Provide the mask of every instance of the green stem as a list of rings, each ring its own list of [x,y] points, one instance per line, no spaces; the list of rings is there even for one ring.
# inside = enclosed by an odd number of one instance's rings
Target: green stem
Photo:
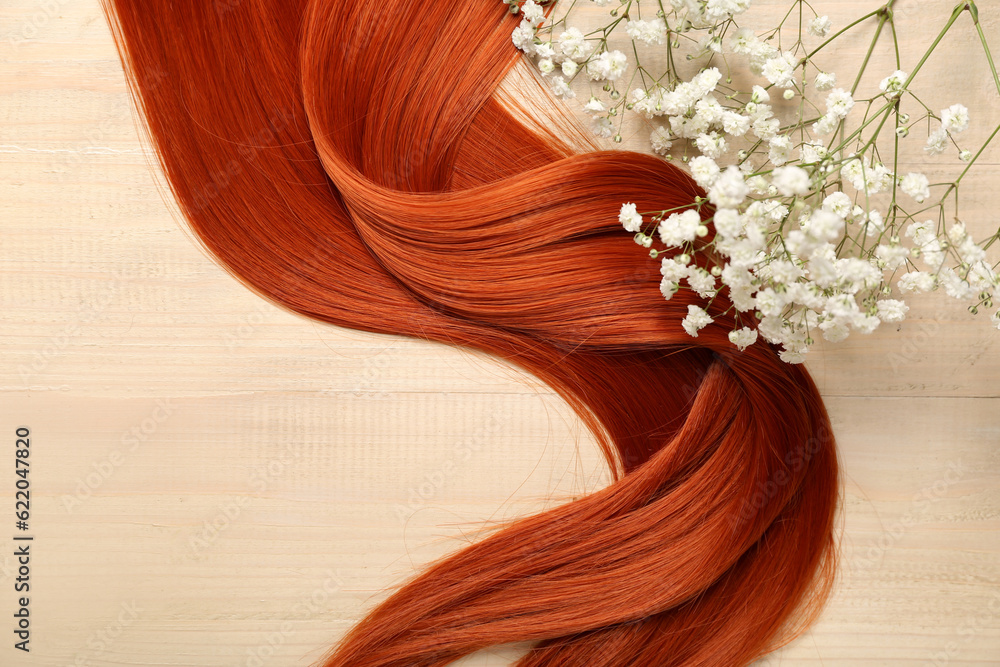
[[[891,21],[891,12],[881,11],[878,25],[875,34],[872,39],[868,50],[851,89],[852,98],[856,92],[862,77],[867,67],[875,47],[878,41],[886,21]]]
[[[975,4],[974,0],[968,0],[963,7],[968,7],[973,18],[974,23],[985,53],[997,90],[999,96],[1000,94],[1000,77],[987,41],[978,18],[978,9]],[[1000,134],[1000,125],[998,125],[980,148],[945,194],[945,197],[956,188],[971,168],[997,135]]]
[[[971,0],[965,0],[956,7],[948,21],[944,27],[939,33],[906,80],[903,85],[904,89],[908,87],[917,74],[937,47],[943,38],[960,16],[970,5]]]
[[[852,28],[870,18],[886,11],[890,9],[895,0],[890,0],[884,6],[865,15],[854,21],[832,35],[812,51],[807,54],[805,58],[810,59],[828,45],[840,36]]]

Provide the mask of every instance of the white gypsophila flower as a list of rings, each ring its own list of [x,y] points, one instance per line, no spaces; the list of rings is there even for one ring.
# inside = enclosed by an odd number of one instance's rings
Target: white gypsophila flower
[[[803,164],[811,164],[818,163],[828,157],[829,152],[824,144],[820,142],[805,142],[799,147],[800,155],[800,162]]]
[[[777,194],[777,190],[775,187],[773,193],[771,191],[772,186],[766,177],[762,175],[755,175],[747,179],[747,184],[750,188],[751,192],[758,195],[762,195]]]
[[[920,247],[925,246],[937,238],[936,225],[933,220],[927,220],[923,221],[914,221],[909,224],[905,231],[905,236],[912,239],[914,246]]]
[[[678,291],[679,286],[677,282],[664,278],[660,281],[660,292],[666,300],[670,300],[674,294]]]
[[[749,131],[751,123],[750,119],[742,114],[731,110],[727,110],[722,115],[721,121],[724,131],[734,137],[742,137]]]
[[[532,0],[525,0],[520,8],[523,18],[528,21],[533,25],[537,25],[542,22],[545,17],[543,8]]]
[[[749,189],[739,168],[735,166],[729,166],[715,181],[711,187],[708,194],[709,201],[717,207],[730,209],[741,205],[749,193]]]
[[[596,97],[592,96],[588,102],[583,107],[584,111],[589,113],[602,114],[606,112],[606,108],[603,102]]]
[[[1000,331],[1000,309],[991,317],[992,324]]]
[[[881,233],[885,228],[884,218],[879,210],[871,210],[864,215],[863,222],[867,236],[874,236]]]
[[[669,120],[671,131],[675,136],[694,140],[701,134],[708,130],[708,125],[701,117],[697,115],[691,118],[687,118],[682,116],[670,116]]]
[[[643,220],[642,216],[638,213],[635,203],[627,203],[622,205],[619,215],[619,221],[623,226],[626,231],[634,233],[640,231]]]
[[[808,30],[809,34],[819,37],[826,37],[832,27],[832,22],[829,17],[824,15],[825,16],[818,16],[809,23]]]
[[[841,168],[841,174],[844,178],[848,179],[856,190],[870,194],[877,194],[889,188],[893,182],[894,176],[882,163],[872,164],[867,155],[864,160],[854,157],[846,161]]]
[[[905,71],[897,70],[891,74],[880,82],[880,89],[890,97],[898,97],[902,92],[908,76]]]
[[[714,132],[698,135],[695,141],[695,145],[702,154],[713,159],[718,159],[725,152],[727,145],[724,136]]]
[[[970,268],[966,278],[969,282],[977,291],[984,292],[988,292],[993,291],[995,297],[1000,297],[1000,290],[996,290],[1000,284],[997,274],[987,262],[981,260],[974,263]]]
[[[850,333],[847,322],[841,319],[828,319],[820,323],[819,327],[822,332],[823,338],[833,343],[839,343],[846,339]]]
[[[595,118],[591,126],[593,133],[598,136],[604,138],[609,138],[614,135],[615,130],[614,126],[610,119],[611,118],[603,117]]]
[[[537,62],[537,66],[539,70],[542,74],[547,76],[552,73],[555,69],[555,64],[551,58],[543,58]]]
[[[739,286],[741,287],[731,288],[729,294],[730,301],[739,312],[747,312],[755,310],[756,306],[756,300],[753,295],[754,293],[754,288],[747,286]]]
[[[936,237],[924,245],[919,248],[920,254],[920,258],[925,266],[935,271],[940,270],[944,262],[946,256],[941,242]]]
[[[852,202],[850,198],[846,193],[838,191],[827,196],[822,203],[822,209],[832,213],[845,219],[850,216],[852,209]]]
[[[663,277],[670,281],[677,282],[685,278],[688,274],[688,266],[672,258],[662,258],[661,263],[660,272]]]
[[[768,342],[774,344],[780,344],[785,336],[784,331],[786,323],[781,317],[773,316],[766,316],[759,321],[757,329],[760,335]]]
[[[552,46],[552,42],[543,42],[535,46],[535,55],[539,58],[548,58],[558,60],[555,50]]]
[[[904,302],[899,300],[885,299],[877,302],[877,315],[883,322],[890,323],[899,322],[904,320],[909,308]]]
[[[784,246],[786,250],[800,257],[806,257],[815,250],[816,241],[807,236],[803,230],[799,229],[793,229],[786,234],[784,240]]]
[[[830,114],[825,114],[812,126],[815,133],[820,136],[824,136],[829,134],[836,130],[841,121],[841,119],[834,115]]]
[[[829,322],[854,323],[861,314],[856,301],[853,295],[838,293],[827,298],[823,308],[825,319]],[[821,324],[821,328],[825,325]]]
[[[665,43],[667,36],[667,27],[665,21],[661,18],[657,18],[650,21],[641,20],[629,21],[626,22],[626,31],[631,39],[640,41],[648,45],[659,45]]]
[[[512,32],[511,38],[514,45],[528,55],[532,55],[535,50],[534,40],[536,35],[536,28],[528,21],[522,21],[520,25]]]
[[[749,101],[743,108],[743,112],[749,119],[752,123],[761,120],[765,120],[773,116],[773,111],[770,105],[760,102]]]
[[[850,294],[855,294],[863,290],[870,290],[877,286],[882,276],[882,271],[865,259],[851,257],[838,259],[835,266],[837,272],[838,280],[842,290]]]
[[[815,86],[818,91],[825,91],[833,89],[836,84],[836,74],[820,71],[815,78]]]
[[[881,245],[876,248],[876,256],[881,266],[886,269],[893,270],[904,266],[909,255],[909,249],[900,245]]]
[[[571,89],[562,76],[554,76],[549,79],[552,92],[558,97],[566,99],[570,99],[575,98],[575,92]]]
[[[957,250],[964,262],[968,264],[974,264],[983,261],[986,257],[985,251],[982,247],[975,243],[971,237],[967,237],[959,246]]]
[[[650,236],[645,234],[641,234],[636,237],[640,239],[640,244],[645,248],[650,248],[654,239]]]
[[[831,244],[825,243],[813,251],[806,264],[809,279],[820,287],[826,289],[837,283],[840,278],[837,270],[835,250]]]
[[[722,78],[722,74],[716,66],[702,70],[690,82],[698,93],[698,97],[703,97],[714,91],[719,82]]]
[[[751,6],[751,0],[708,0],[705,7],[705,11],[704,20],[710,23],[717,23],[728,20],[734,16],[746,11]]]
[[[962,132],[969,127],[970,121],[969,111],[963,104],[955,104],[946,109],[942,110],[941,115],[942,127],[949,133],[953,134]]]
[[[962,243],[967,237],[967,231],[964,222],[960,221],[957,221],[949,227],[947,231],[948,237],[951,242],[956,245]]]
[[[757,137],[765,141],[769,141],[775,137],[780,129],[780,121],[775,118],[766,119],[761,118],[752,122],[752,131]]]
[[[976,290],[953,269],[949,267],[940,270],[938,277],[939,283],[944,289],[949,296],[958,300],[969,300],[974,298],[977,294]]]
[[[591,0],[594,4],[600,7],[602,7],[607,5],[613,0]]]
[[[852,323],[855,329],[860,333],[865,334],[869,334],[873,332],[878,328],[882,321],[878,316],[861,314],[857,316]]]
[[[564,76],[568,78],[572,78],[577,72],[580,66],[574,61],[569,59],[565,59],[561,64],[561,70]]]
[[[703,268],[693,266],[688,268],[687,281],[689,285],[701,298],[706,299],[710,298],[715,295],[716,289],[716,278]]]
[[[621,77],[628,67],[628,60],[624,53],[615,49],[614,51],[604,51],[595,58],[591,58],[587,64],[587,70],[588,74],[592,80],[605,80],[614,81]]]
[[[650,135],[650,140],[651,146],[656,153],[662,155],[668,154],[671,148],[672,144],[669,131],[662,126],[656,126]]]
[[[698,156],[691,159],[689,163],[692,175],[698,185],[704,189],[708,190],[722,171],[715,161],[708,157],[704,156]]]
[[[705,121],[710,125],[716,125],[721,123],[722,117],[726,110],[719,102],[715,96],[710,94],[698,101],[695,105],[695,112]]]
[[[784,260],[773,260],[768,263],[757,266],[755,270],[756,276],[764,283],[785,288],[787,295],[791,301],[791,296],[787,289],[788,286],[796,281],[804,275],[804,270],[792,261]]]
[[[756,298],[757,309],[765,316],[779,316],[787,303],[787,301],[784,294],[776,291],[770,287],[757,291]]]
[[[922,173],[910,172],[901,181],[900,186],[902,191],[914,199],[917,203],[921,203],[930,196],[929,181],[927,177]]]
[[[839,240],[843,234],[845,226],[845,222],[843,218],[833,213],[821,209],[813,211],[799,223],[801,228],[811,239],[821,243]]]
[[[898,286],[901,292],[929,292],[935,289],[936,284],[935,277],[929,273],[918,271],[912,271],[901,276]]]
[[[688,314],[682,321],[682,326],[687,333],[693,337],[698,337],[698,332],[713,321],[706,311],[699,307],[694,305],[688,305]]]
[[[753,52],[758,40],[753,30],[749,28],[742,28],[737,31],[730,40],[730,47],[734,53],[741,55],[751,55]]]
[[[712,51],[718,53],[722,53],[723,49],[722,38],[711,33],[706,33],[704,37],[698,42],[699,48],[702,52]]]
[[[731,331],[728,335],[730,342],[734,344],[741,352],[749,346],[754,344],[758,337],[758,331],[745,327],[740,329]]]
[[[786,363],[793,364],[802,364],[805,360],[805,356],[809,349],[805,347],[799,347],[801,348],[785,349],[779,353],[779,358]]]
[[[781,194],[785,196],[794,196],[807,194],[809,190],[810,180],[809,174],[803,169],[795,165],[776,168],[773,172],[773,183]]]
[[[837,88],[830,92],[826,99],[827,113],[829,115],[841,119],[847,116],[849,112],[853,109],[855,102],[850,92]]]
[[[786,51],[775,57],[768,59],[764,64],[762,71],[762,75],[779,88],[791,88],[795,83],[795,69],[798,63],[798,58],[791,52]]]
[[[563,55],[575,62],[580,63],[586,60],[590,55],[593,49],[593,45],[587,41],[583,33],[578,28],[570,28],[560,34],[557,41],[560,50]]]
[[[937,155],[942,153],[947,149],[948,134],[942,126],[929,134],[924,150],[930,155]]]
[[[694,240],[697,235],[698,228],[702,223],[700,216],[696,210],[688,209],[680,213],[673,213],[658,224],[659,235],[662,242],[668,247],[675,247]]]
[[[786,286],[786,291],[791,301],[805,307],[821,312],[826,302],[821,289],[816,285],[807,281],[796,282]]]
[[[697,139],[699,134],[702,134],[708,131],[708,123],[700,116],[696,116],[692,118],[686,118],[683,116],[670,116],[670,130],[675,135],[687,139]]]
[[[793,146],[791,138],[786,135],[780,135],[771,139],[769,143],[769,151],[768,156],[773,165],[779,166],[783,165],[791,159]]]
[[[761,86],[755,84],[752,88],[751,98],[750,103],[757,105],[766,103],[770,101],[770,96],[767,90]]]
[[[763,76],[763,70],[768,60],[780,56],[781,52],[774,46],[770,42],[759,40],[753,44],[749,63],[751,72],[755,75],[759,76]]]
[[[725,237],[737,237],[743,230],[743,224],[741,215],[737,210],[728,208],[718,208],[713,217],[713,222],[717,233]],[[723,269],[723,276],[727,271]],[[733,286],[730,282],[726,284]],[[747,283],[749,285],[749,277]]]
[[[649,95],[645,89],[638,88],[633,90],[630,95],[630,102],[634,111],[642,114],[650,119],[654,117],[656,110],[656,101]]]

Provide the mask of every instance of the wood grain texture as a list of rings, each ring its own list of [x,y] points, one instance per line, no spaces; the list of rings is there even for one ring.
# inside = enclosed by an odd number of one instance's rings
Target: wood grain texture
[[[478,354],[443,346],[316,325],[259,301],[200,252],[156,179],[139,136],[112,41],[96,0],[8,0],[0,6],[0,261],[0,443],[9,451],[0,486],[0,665],[41,667],[146,665],[181,666],[307,665],[413,570],[473,538],[478,528],[597,489],[607,479],[591,438],[564,404],[545,386]],[[910,318],[897,328],[815,351],[809,363],[831,411],[844,465],[841,580],[822,618],[808,634],[761,665],[1000,665],[1000,334],[945,298],[915,299]],[[32,653],[13,650],[13,433],[20,424],[32,427]],[[934,109],[961,100],[972,109],[978,132],[1000,119],[1000,98],[989,88],[968,21],[961,22],[953,48],[968,55],[933,57],[927,79],[950,83],[926,90]],[[991,151],[965,190],[965,220],[980,234],[992,231],[1000,205],[1000,150]],[[952,1],[897,2],[905,63],[911,64],[948,15]],[[877,2],[819,0],[814,4],[841,23]],[[511,646],[468,658],[465,665],[505,665],[518,649]],[[981,2],[984,27],[1000,49],[1000,7]],[[844,46],[844,63],[864,53],[864,34]],[[643,148],[642,128],[634,127],[625,144]],[[887,53],[876,53],[876,71],[892,71]],[[771,0],[755,11],[774,15],[783,3]]]

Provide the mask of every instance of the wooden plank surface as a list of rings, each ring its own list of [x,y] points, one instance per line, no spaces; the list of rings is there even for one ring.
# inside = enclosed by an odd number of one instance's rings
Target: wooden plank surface
[[[465,543],[483,525],[561,502],[607,482],[590,436],[551,390],[482,356],[439,345],[321,326],[263,303],[220,270],[196,247],[149,167],[108,30],[96,0],[7,0],[0,7],[0,407],[0,431],[11,449],[16,426],[32,428],[32,653],[14,651],[13,470],[3,473],[0,573],[0,664],[37,667],[147,665],[306,665],[321,654],[391,587],[423,564]],[[943,296],[914,301],[911,317],[897,328],[815,351],[809,363],[831,411],[841,451],[844,477],[841,579],[821,620],[808,634],[762,665],[1000,665],[1000,334]],[[989,88],[966,20],[954,49],[970,48],[968,57],[933,57],[930,77],[954,83],[927,92],[934,106],[965,101],[982,129],[1000,119],[1000,98]],[[992,231],[1000,204],[998,150],[991,151],[965,192],[966,221],[980,234]],[[910,64],[950,12],[951,1],[897,2],[905,58]],[[878,3],[822,0],[813,3],[840,22]],[[506,665],[518,647],[471,656],[466,665]],[[981,2],[984,26],[1000,49],[1000,8]],[[867,44],[859,37],[844,53],[857,57]],[[634,127],[626,144],[641,148],[644,135]],[[772,0],[754,11],[774,13],[782,3]]]

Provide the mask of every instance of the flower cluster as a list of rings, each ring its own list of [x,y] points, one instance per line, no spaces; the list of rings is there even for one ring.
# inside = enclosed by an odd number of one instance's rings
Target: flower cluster
[[[668,300],[680,289],[691,289],[708,303],[724,292],[737,324],[729,339],[741,350],[762,338],[781,347],[781,359],[798,364],[818,335],[833,343],[905,318],[908,308],[902,295],[942,288],[952,297],[969,302],[972,312],[1000,301],[1000,277],[984,251],[999,235],[977,244],[959,220],[945,218],[945,199],[957,196],[958,181],[933,185],[923,172],[900,173],[880,158],[880,133],[888,126],[897,156],[900,141],[926,126],[926,156],[950,152],[969,165],[980,155],[960,146],[972,120],[968,109],[959,103],[935,113],[918,98],[911,85],[924,60],[909,72],[898,68],[882,78],[876,93],[858,98],[860,75],[853,85],[838,85],[838,75],[815,65],[815,56],[848,28],[828,38],[834,27],[828,16],[804,16],[812,8],[802,0],[790,0],[802,27],[792,49],[781,49],[781,26],[761,32],[736,24],[751,0],[675,0],[654,3],[646,16],[639,0],[590,0],[600,6],[612,4],[610,25],[587,34],[567,25],[567,15],[547,25],[544,11],[532,0],[507,3],[524,17],[513,35],[514,44],[531,56],[557,96],[575,97],[571,83],[578,75],[603,86],[584,103],[596,134],[619,141],[623,115],[636,113],[650,125],[650,149],[670,160],[679,156],[707,195],[678,210],[640,212],[632,202],[623,204],[618,220],[653,257],[661,257],[661,293]],[[681,325],[692,337],[713,321],[706,306],[691,306]],[[649,72],[636,57],[646,49],[667,50],[667,72]],[[685,45],[685,60],[702,62],[694,76],[681,77],[674,65]],[[755,79],[737,88],[730,67],[742,61]],[[892,14],[879,10],[861,19],[879,19],[879,33]],[[910,103],[920,112],[911,117],[902,110]],[[617,29],[624,48],[612,49]],[[931,51],[960,13],[957,9]],[[1000,311],[991,320],[1000,328]]]

